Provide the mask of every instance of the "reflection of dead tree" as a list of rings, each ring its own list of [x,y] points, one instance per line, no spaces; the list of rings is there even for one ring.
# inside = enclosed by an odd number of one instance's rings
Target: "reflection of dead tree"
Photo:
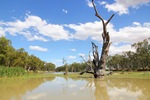
[[[95,85],[95,92],[94,93],[96,100],[99,100],[101,98],[103,100],[110,100],[107,89],[106,82],[103,80],[96,80],[94,81]]]
[[[96,46],[92,41],[92,45],[93,57],[94,57],[93,62],[94,72],[90,71],[84,71],[84,72],[89,73],[93,74],[95,78],[96,78],[105,74],[104,71],[105,71],[106,59],[108,55],[109,48],[111,44],[110,39],[109,32],[107,32],[107,28],[106,27],[112,18],[113,18],[114,14],[112,15],[111,16],[105,23],[104,19],[98,14],[98,12],[94,3],[94,0],[92,0],[92,2],[95,12],[95,16],[99,18],[102,22],[103,28],[102,39],[103,37],[103,44],[102,49],[101,56],[99,59],[98,46]],[[82,75],[83,73],[83,72],[79,73]]]
[[[89,88],[91,93],[93,93],[94,87],[95,86],[93,78],[89,78],[91,79],[88,79],[87,84],[86,83],[85,88]]]
[[[96,100],[109,100],[110,99],[108,94],[106,82],[102,79],[93,79],[91,78],[87,80],[87,85],[86,83],[85,88],[89,88],[88,87],[90,88],[90,92],[94,92],[94,93]]]

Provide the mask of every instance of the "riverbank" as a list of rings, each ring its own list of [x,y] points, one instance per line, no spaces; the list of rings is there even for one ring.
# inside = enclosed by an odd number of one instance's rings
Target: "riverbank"
[[[150,71],[143,71],[145,72],[141,71],[143,72],[139,71],[141,72],[113,72],[113,75],[107,76],[109,78],[135,78],[146,79],[150,79]]]
[[[68,75],[64,75],[63,73],[56,74],[58,73],[46,73],[40,72],[42,73],[38,73],[28,72],[30,73],[26,73],[25,75],[20,76],[6,77],[1,77],[0,79],[15,78],[42,78],[47,77],[51,78],[56,77],[61,77],[76,78],[94,78],[92,74],[88,74],[86,73],[82,75],[79,75],[78,71],[77,73],[69,73]],[[102,77],[109,78],[133,78],[146,79],[150,79],[150,73],[149,71],[147,72],[113,72],[112,75],[107,75]]]

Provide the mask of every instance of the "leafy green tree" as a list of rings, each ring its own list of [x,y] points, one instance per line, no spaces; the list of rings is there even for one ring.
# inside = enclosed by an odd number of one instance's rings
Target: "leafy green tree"
[[[10,56],[13,50],[13,47],[11,45],[11,41],[7,39],[4,37],[0,37],[0,65],[7,66],[8,65]]]
[[[110,56],[107,60],[107,65],[109,68],[114,67],[112,68],[118,69],[118,67],[122,70],[149,70],[150,68],[150,40],[149,42],[150,38],[149,38],[147,39],[146,39],[141,42],[134,43],[132,46],[133,47],[136,49],[136,52],[130,52],[132,51],[124,52],[123,51],[123,55],[118,55]]]
[[[65,66],[62,66],[58,67],[54,70],[57,72],[63,72],[67,69],[66,68]]]
[[[14,60],[12,66],[18,66],[24,68],[25,68],[26,64],[27,66],[28,53],[23,49],[25,48],[21,48],[19,49],[14,52],[14,57],[13,55]]]
[[[141,42],[135,43],[131,46],[134,47],[136,49],[135,58],[137,61],[136,63],[138,64],[138,66],[137,64],[138,68],[142,69],[140,68],[145,69],[150,68],[150,46],[149,42],[150,38],[144,40]]]
[[[127,70],[131,70],[136,68],[135,64],[134,66],[135,62],[135,56],[134,58],[135,53],[131,51],[126,51],[128,52],[123,52],[123,58],[122,62],[124,66],[125,69]]]
[[[73,72],[77,72],[81,71],[81,67],[80,63],[79,63],[73,62],[75,63],[70,64],[69,69],[69,71]]]
[[[14,49],[11,44],[11,41],[7,39],[4,37],[0,37],[0,66],[11,67],[21,67],[27,70],[32,70],[34,71],[39,70],[43,70],[45,67],[45,62],[40,59],[37,57],[33,55],[29,55],[28,52],[26,52],[24,48],[21,48],[17,50]],[[46,66],[47,70],[55,70],[55,65],[51,63],[46,63]]]
[[[121,65],[122,59],[122,55],[120,55],[116,54],[116,55],[108,57],[107,65],[110,69],[114,70],[112,69],[117,69],[117,70],[121,68],[122,68],[122,63]]]
[[[55,71],[55,66],[56,68],[55,64],[51,63],[46,63],[45,66],[44,66],[46,71]]]

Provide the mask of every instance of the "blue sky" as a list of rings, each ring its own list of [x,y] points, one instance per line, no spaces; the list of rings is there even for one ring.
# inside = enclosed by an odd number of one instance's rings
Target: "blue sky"
[[[4,36],[12,41],[13,47],[17,49],[24,48],[29,54],[33,54],[38,57],[43,61],[55,63],[58,66],[62,65],[62,59],[65,58],[69,64],[73,62],[82,62],[80,55],[84,56],[86,59],[91,48],[91,41],[92,41],[99,46],[99,51],[101,51],[102,41],[101,32],[102,34],[102,26],[101,22],[95,15],[93,7],[90,0],[0,0],[0,37]],[[150,37],[150,0],[95,0],[96,6],[100,15],[106,20],[113,14],[115,15],[107,27],[110,34],[112,45],[110,46],[110,50],[109,55],[119,54],[123,51],[130,51],[128,50],[135,51],[130,45],[134,43]]]

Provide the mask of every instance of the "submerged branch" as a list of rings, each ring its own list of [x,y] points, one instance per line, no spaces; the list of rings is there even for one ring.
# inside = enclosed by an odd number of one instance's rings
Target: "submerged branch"
[[[82,75],[85,73],[93,74],[94,76],[94,72],[90,71],[85,71],[87,70],[83,71],[79,74]]]

